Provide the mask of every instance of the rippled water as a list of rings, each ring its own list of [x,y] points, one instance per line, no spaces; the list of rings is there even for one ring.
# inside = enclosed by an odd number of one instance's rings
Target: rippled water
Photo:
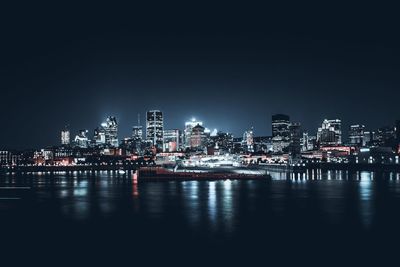
[[[124,175],[102,172],[96,174],[1,176],[0,181],[0,209],[1,227],[4,231],[3,242],[13,247],[31,247],[27,250],[35,255],[44,249],[48,255],[60,257],[67,251],[92,262],[98,260],[97,256],[93,258],[82,252],[110,255],[112,262],[124,259],[128,255],[150,262],[161,259],[161,255],[171,259],[171,255],[190,265],[197,263],[210,264],[217,262],[233,263],[257,261],[270,262],[274,260],[284,263],[304,260],[303,256],[309,254],[310,259],[324,258],[332,256],[332,260],[344,258],[358,262],[362,260],[371,263],[370,258],[381,261],[390,257],[378,257],[393,250],[392,242],[398,242],[400,235],[400,174],[382,173],[314,170],[304,174],[270,173],[273,180],[243,181],[203,181],[134,183],[129,174]],[[186,259],[198,259],[191,262]]]

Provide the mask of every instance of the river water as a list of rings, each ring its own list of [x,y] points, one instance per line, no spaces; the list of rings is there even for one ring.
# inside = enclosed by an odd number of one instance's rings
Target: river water
[[[115,266],[140,264],[145,266],[156,265],[186,266],[201,265],[231,265],[306,264],[310,265],[375,264],[385,265],[395,259],[400,241],[400,175],[394,173],[354,172],[313,170],[304,174],[270,173],[272,179],[252,181],[203,181],[135,183],[130,175],[102,172],[95,174],[13,175],[3,175],[0,179],[0,225],[2,232],[2,255],[12,262],[23,265],[37,263],[57,266],[60,262],[77,265],[104,263]]]

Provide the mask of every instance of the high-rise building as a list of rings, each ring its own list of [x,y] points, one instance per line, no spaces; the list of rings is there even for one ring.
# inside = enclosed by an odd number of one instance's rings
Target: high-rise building
[[[357,146],[361,146],[365,145],[364,138],[365,125],[351,125],[349,131],[349,144],[352,145]]]
[[[376,133],[375,131],[364,131],[363,140],[363,145],[366,146],[375,146],[377,138]]]
[[[376,134],[376,140],[378,145],[381,146],[390,146],[394,145],[395,141],[396,132],[395,131],[395,127],[391,126],[387,126],[379,128]]]
[[[246,152],[250,152],[250,153],[254,152],[254,135],[253,128],[250,129],[244,132],[243,137],[243,141],[242,139],[243,145],[243,147]]]
[[[205,132],[205,128],[199,124],[195,126],[192,129],[190,136],[190,148],[195,149],[204,149],[206,144],[207,136],[207,135]]]
[[[280,114],[274,114],[276,115],[272,115],[272,137],[280,136],[283,137],[289,138],[290,134],[289,132],[290,118],[288,115]]]
[[[138,140],[142,140],[143,136],[143,127],[139,125],[135,126],[133,126],[132,131],[132,138]]]
[[[151,110],[147,112],[146,123],[146,139],[159,149],[163,149],[163,113],[159,110]]]
[[[289,126],[290,137],[289,154],[289,160],[291,164],[297,163],[301,158],[301,141],[302,137],[301,124],[299,123],[291,123]]]
[[[303,130],[301,142],[302,146],[301,150],[303,151],[307,151],[314,150],[316,147],[316,136],[310,136],[308,132],[304,132]]]
[[[107,116],[106,122],[102,123],[101,125],[104,130],[105,136],[105,143],[110,146],[113,147],[118,147],[119,143],[118,138],[118,125],[116,117],[110,116],[108,118]]]
[[[188,148],[191,147],[191,138],[192,130],[196,125],[202,126],[204,122],[198,121],[194,118],[192,118],[192,120],[185,123],[184,136],[184,147]]]
[[[106,143],[105,134],[105,129],[102,127],[97,127],[94,131],[94,141],[96,145],[104,145]]]
[[[281,153],[284,149],[288,147],[290,142],[289,141],[290,133],[289,128],[290,122],[290,118],[288,115],[282,114],[274,114],[276,115],[272,115],[272,142],[273,152],[277,153]]]
[[[142,140],[143,138],[143,127],[141,126],[140,119],[140,114],[138,114],[137,126],[133,126],[132,131],[132,138],[135,140]]]
[[[177,129],[172,129],[170,130],[164,130],[163,137],[163,146],[164,144],[163,151],[166,152],[177,152],[180,147],[180,131]]]
[[[89,140],[87,134],[88,134],[88,130],[80,130],[78,134],[75,137],[74,141],[75,145],[81,148],[87,148],[89,143]]]
[[[64,145],[69,145],[70,143],[70,132],[68,128],[66,126],[65,129],[61,131],[61,144]]]
[[[319,128],[318,129],[317,136],[317,140],[320,146],[337,146],[342,144],[342,141],[341,120],[338,119],[330,120],[325,119],[322,123],[321,127]]]

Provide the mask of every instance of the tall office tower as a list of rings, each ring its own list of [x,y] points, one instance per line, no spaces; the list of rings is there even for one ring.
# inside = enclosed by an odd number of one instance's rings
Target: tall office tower
[[[142,140],[143,138],[143,128],[140,123],[140,114],[138,114],[138,121],[136,126],[133,126],[132,131],[132,138],[136,140]]]
[[[88,146],[89,140],[87,134],[88,134],[88,130],[80,130],[78,134],[77,136],[76,134],[74,141],[75,145],[81,148],[87,148]]]
[[[106,143],[105,134],[105,129],[102,127],[97,127],[94,131],[94,140],[96,145],[106,144],[104,143]]]
[[[177,129],[172,129],[170,130],[164,130],[163,137],[163,146],[164,144],[163,151],[166,152],[176,152],[180,147],[180,131]]]
[[[64,130],[61,131],[61,144],[64,145],[69,145],[70,143],[70,132],[68,128],[66,127],[65,126]]]
[[[204,127],[198,124],[191,129],[190,139],[189,144],[190,142],[190,148],[199,149],[204,149],[206,145],[207,138],[207,134]]]
[[[146,140],[150,142],[159,149],[163,149],[163,113],[159,110],[151,110],[147,112],[146,123]]]
[[[365,145],[364,138],[365,125],[351,125],[349,131],[349,144],[352,145],[357,146],[361,146]]]
[[[254,135],[253,128],[250,129],[244,132],[243,137],[243,141],[242,139],[243,145],[243,147],[246,152],[250,152],[250,153],[254,152]]]
[[[288,115],[280,114],[274,114],[276,115],[272,115],[272,142],[273,152],[277,153],[281,153],[284,149],[288,147],[290,142],[289,143],[290,131],[289,133],[290,118]]]
[[[274,114],[276,115],[272,115],[272,136],[274,137],[279,136],[289,138],[290,133],[289,132],[290,118],[288,115],[280,114]]]
[[[143,136],[143,127],[139,125],[135,126],[133,126],[132,131],[132,138],[136,140],[142,140]]]
[[[378,145],[381,146],[390,146],[394,145],[394,141],[396,136],[395,127],[391,126],[387,126],[379,128],[376,134],[376,140]]]
[[[308,151],[309,149],[308,150],[309,146],[309,143],[308,132],[303,132],[302,136],[301,143],[302,146],[301,151]]]
[[[299,123],[291,123],[289,126],[290,138],[289,136],[290,141],[289,150],[289,161],[292,165],[293,164],[297,163],[301,158],[301,141],[302,137],[301,124]]]
[[[118,125],[116,117],[110,116],[108,117],[107,118],[105,123],[104,121],[101,125],[104,130],[105,136],[105,143],[110,146],[114,147],[118,147],[119,143],[118,138]]]
[[[192,133],[192,129],[197,125],[202,126],[204,122],[198,121],[194,118],[192,118],[192,120],[185,123],[184,136],[184,147],[186,148],[190,148],[191,146],[190,142],[190,138]]]
[[[341,120],[337,119],[333,120],[329,120],[325,119],[322,123],[321,127],[319,129],[318,127],[317,137],[317,141],[318,141],[320,146],[337,146],[342,144],[342,140],[341,133],[342,135],[341,126]]]

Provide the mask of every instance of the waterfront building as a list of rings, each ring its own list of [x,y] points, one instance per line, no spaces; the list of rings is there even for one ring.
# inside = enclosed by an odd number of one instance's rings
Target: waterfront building
[[[325,119],[322,123],[321,127],[319,129],[318,127],[317,136],[317,143],[318,141],[320,147],[327,146],[340,146],[342,143],[342,141],[341,120],[337,119],[331,120]]]
[[[364,136],[365,127],[366,126],[357,124],[358,125],[351,125],[349,131],[349,144],[355,146],[363,146],[365,145]]]
[[[273,150],[272,140],[272,136],[258,136],[253,138],[254,140],[254,152],[261,152],[265,153],[272,152]]]
[[[70,132],[68,128],[66,126],[65,129],[61,131],[61,144],[64,145],[70,145]]]
[[[17,165],[21,162],[23,157],[22,153],[16,151],[10,150],[0,150],[0,166],[13,165]]]
[[[386,126],[378,129],[376,133],[376,140],[375,144],[378,146],[395,147],[396,145],[396,131],[394,126]]]
[[[364,131],[363,140],[363,145],[366,146],[374,146],[376,142],[377,138],[376,136],[376,132],[374,131]]]
[[[164,125],[163,120],[163,113],[159,110],[151,110],[147,112],[146,121],[146,140],[150,142],[151,142],[151,144],[159,149],[163,149],[163,129]]]
[[[284,152],[284,149],[286,152],[288,145],[289,147],[290,142],[288,137],[278,136],[274,136],[276,137],[272,137],[272,151],[275,153],[280,153]]]
[[[164,130],[163,135],[163,151],[166,152],[174,152],[178,151],[181,145],[180,144],[180,131],[177,129],[171,129],[169,130]]]

